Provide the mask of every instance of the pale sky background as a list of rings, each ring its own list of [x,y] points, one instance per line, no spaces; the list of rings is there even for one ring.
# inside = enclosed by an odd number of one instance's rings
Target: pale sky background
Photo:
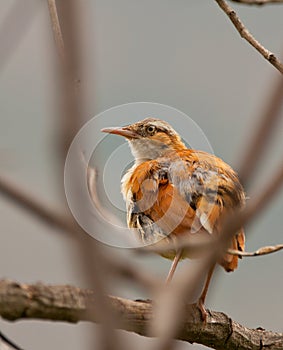
[[[200,127],[208,139],[215,153],[236,168],[257,126],[257,118],[268,98],[273,81],[280,74],[239,36],[227,18],[214,1],[180,0],[139,0],[83,0],[83,5],[87,12],[86,25],[89,50],[87,84],[94,87],[88,99],[89,118],[111,107],[129,102],[150,101],[175,107],[190,116]],[[55,112],[55,85],[52,69],[55,57],[53,39],[46,1],[32,0],[2,1],[0,5],[1,50],[0,55],[0,170],[32,194],[41,198],[55,208],[60,208],[60,198],[63,189],[58,185],[63,175],[56,164],[56,138],[58,127]],[[69,242],[55,234],[43,224],[0,197],[1,226],[0,247],[1,276],[21,282],[41,282],[83,286],[83,281]],[[207,307],[227,314],[236,321],[248,327],[258,327],[283,332],[283,304],[282,300],[283,282],[283,254],[280,252],[269,256],[242,260],[236,272],[228,274],[221,270],[215,278],[207,300]],[[69,349],[86,349],[89,341],[87,331],[93,327],[86,323],[74,325],[41,321],[20,321],[13,323],[0,320],[0,330],[26,350]],[[270,50],[280,55],[283,48],[283,5],[249,7],[232,4],[251,32]],[[247,250],[254,250],[264,245],[282,243],[282,217],[283,199],[281,191],[253,225],[247,227]],[[283,139],[283,124],[282,117],[269,149],[269,157],[258,170],[259,179],[251,184],[258,189],[269,180],[274,170],[282,159]],[[157,256],[135,258],[138,263],[157,274],[165,276],[170,263]],[[117,286],[121,295],[136,298],[142,297],[139,291],[128,286]],[[10,10],[17,2],[20,10],[12,22],[6,20]],[[176,123],[175,128],[182,131],[182,136],[190,135],[184,124]],[[201,348],[180,342],[177,350]],[[123,140],[114,139],[107,147],[123,144]],[[6,49],[12,41],[15,47],[10,55]],[[118,190],[120,179],[115,176],[113,186]],[[122,122],[117,118],[112,125],[118,125]],[[130,123],[136,117],[125,116]],[[117,201],[123,201],[117,190]],[[252,191],[248,190],[248,195],[252,198]],[[33,15],[29,15],[35,7]]]

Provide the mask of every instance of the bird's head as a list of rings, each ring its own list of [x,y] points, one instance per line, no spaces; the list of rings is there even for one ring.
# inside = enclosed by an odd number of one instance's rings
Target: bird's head
[[[138,162],[150,159],[155,159],[162,156],[171,151],[178,151],[186,148],[179,135],[168,123],[162,120],[153,118],[148,118],[133,124],[122,127],[107,128],[100,130],[103,132],[124,136],[128,141],[130,145],[132,153]]]

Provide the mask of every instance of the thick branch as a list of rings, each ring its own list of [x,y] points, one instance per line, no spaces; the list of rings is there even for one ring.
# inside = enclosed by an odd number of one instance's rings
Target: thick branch
[[[223,11],[225,12],[227,16],[228,16],[238,32],[239,32],[240,36],[250,43],[255,49],[279,71],[283,74],[283,65],[280,61],[273,53],[268,50],[259,42],[255,39],[251,33],[250,33],[237,15],[235,11],[231,8],[225,0],[215,0]]]
[[[84,320],[97,322],[95,310],[96,304],[94,294],[91,290],[85,290],[67,285],[57,286],[48,286],[38,283],[33,285],[21,284],[6,280],[0,280],[0,315],[4,318],[11,321],[22,319],[41,319],[71,322],[76,322]],[[191,343],[196,342],[213,348],[222,350],[227,349],[231,350],[236,349],[258,349],[266,347],[272,350],[278,350],[283,348],[283,334],[276,333],[259,329],[249,329],[233,321],[225,314],[218,312],[211,312],[205,325],[201,320],[198,309],[194,306],[187,306],[188,310],[187,317],[177,338]],[[148,332],[147,328],[152,315],[152,306],[150,302],[136,301],[115,297],[109,297],[109,302],[112,307],[114,313],[120,315],[122,322],[119,328],[147,336]],[[86,311],[90,309],[95,311],[91,313]]]

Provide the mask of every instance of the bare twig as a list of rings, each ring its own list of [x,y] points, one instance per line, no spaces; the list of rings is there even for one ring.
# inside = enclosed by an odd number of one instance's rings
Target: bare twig
[[[79,22],[78,3],[74,0],[65,1],[59,0],[48,0],[50,16],[51,14],[52,27],[58,52],[62,62],[59,73],[60,80],[59,81],[61,87],[59,96],[61,108],[58,108],[58,118],[61,123],[61,132],[59,136],[62,165],[64,164],[68,149],[72,141],[84,119],[84,110],[81,92],[76,83],[78,73],[81,72],[81,62],[80,58],[81,48],[79,44],[80,32]],[[76,248],[79,255],[78,262],[82,267],[81,271],[87,283],[95,290],[97,302],[95,306],[95,311],[100,321],[101,325],[101,349],[110,350],[115,342],[119,350],[119,342],[116,335],[113,330],[113,326],[116,320],[112,312],[111,307],[106,296],[108,275],[105,262],[106,258],[101,252],[96,241],[90,242],[84,239],[80,239]],[[82,201],[78,179],[80,175],[79,159],[77,159],[72,170],[74,179],[73,183],[77,198],[77,205],[84,206],[87,211],[87,204]],[[59,20],[57,4],[60,4],[61,15]],[[94,312],[93,308],[89,308],[87,311],[90,315]],[[61,25],[64,29],[64,42],[63,39]]]
[[[58,79],[58,84],[59,87],[57,96],[59,97],[58,106],[58,119],[60,123],[59,150],[61,153],[61,159],[64,161],[71,142],[78,131],[83,122],[82,113],[82,108],[80,98],[79,83],[81,79],[79,78],[80,70],[80,49],[78,42],[78,17],[77,12],[78,8],[76,3],[72,0],[67,2],[60,0],[48,0],[48,5],[54,38],[59,58],[61,64],[58,71],[56,71],[55,78]],[[59,17],[57,6],[58,3],[61,10],[61,21]],[[64,37],[62,28],[64,28]]]
[[[162,244],[158,245],[159,244],[152,246],[140,248],[138,250],[139,253],[144,254],[155,252],[160,254],[170,250],[178,251],[180,249],[184,249],[190,254],[194,254],[197,256],[201,256],[207,249],[211,249],[213,246],[218,244],[218,238],[207,237],[207,239],[202,240],[194,242],[187,238],[188,237],[179,238],[176,242],[169,242],[163,245]],[[279,244],[272,246],[265,246],[260,248],[253,252],[241,251],[234,249],[228,249],[227,252],[232,255],[244,257],[253,257],[271,254],[279,251],[283,249],[283,244]]]
[[[283,65],[280,61],[275,55],[275,54],[266,49],[261,43],[259,43],[247,29],[238,16],[233,8],[231,8],[225,0],[215,0],[220,7],[227,15],[239,33],[242,38],[243,38],[251,44],[258,52],[276,68],[279,72],[283,73]]]
[[[283,0],[229,0],[237,3],[238,3],[250,5],[255,5],[260,6],[268,4],[282,4],[283,2]]]
[[[12,341],[0,331],[0,349],[2,349],[1,343],[3,342],[5,344],[10,348],[8,349],[20,350],[24,350]]]
[[[65,63],[66,57],[65,52],[65,48],[61,29],[56,5],[56,0],[48,0],[48,6],[51,20],[54,37],[57,48],[58,53],[63,63]]]
[[[41,319],[72,322],[76,322],[83,320],[98,322],[95,312],[90,314],[87,310],[92,308],[96,305],[94,292],[90,290],[85,290],[70,286],[49,286],[41,284],[27,285],[5,280],[0,281],[0,315],[7,320],[14,320],[27,318],[32,319]],[[283,348],[283,334],[267,331],[260,329],[249,329],[231,320],[229,317],[222,313],[211,311],[205,325],[201,319],[198,308],[189,305],[185,307],[187,315],[176,338],[190,343],[195,342],[217,349],[227,350],[237,348],[254,349],[267,347],[272,350],[278,350]],[[119,327],[129,331],[148,336],[148,326],[152,316],[152,306],[150,302],[136,301],[115,297],[109,297],[109,302],[116,313],[122,317],[123,323]]]
[[[86,168],[87,170],[87,184],[89,193],[92,201],[96,209],[96,210],[102,217],[107,218],[107,220],[113,227],[113,224],[122,227],[124,226],[122,222],[106,208],[103,206],[99,198],[97,190],[97,170],[93,167],[92,167],[88,164],[87,163],[83,153],[81,153],[82,166]]]
[[[252,257],[266,255],[276,252],[283,249],[283,244],[279,244],[279,245],[272,246],[268,246],[262,247],[257,250],[253,252],[240,251],[238,250],[232,249],[228,249],[228,251],[227,251],[229,254],[244,257]]]

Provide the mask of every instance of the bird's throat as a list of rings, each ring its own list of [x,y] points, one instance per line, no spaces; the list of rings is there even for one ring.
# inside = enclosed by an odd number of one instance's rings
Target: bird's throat
[[[135,164],[140,164],[145,161],[156,159],[160,157],[162,157],[173,151],[178,151],[172,145],[168,145],[162,142],[159,142],[155,140],[150,140],[142,138],[140,139],[129,140],[129,143],[131,151],[135,159]]]
[[[131,150],[132,153],[136,161],[136,163],[140,163],[144,161],[149,160],[155,159],[161,156],[165,153],[168,148],[166,145],[156,142],[151,141],[144,139],[138,139],[134,140],[131,140],[129,143]]]

